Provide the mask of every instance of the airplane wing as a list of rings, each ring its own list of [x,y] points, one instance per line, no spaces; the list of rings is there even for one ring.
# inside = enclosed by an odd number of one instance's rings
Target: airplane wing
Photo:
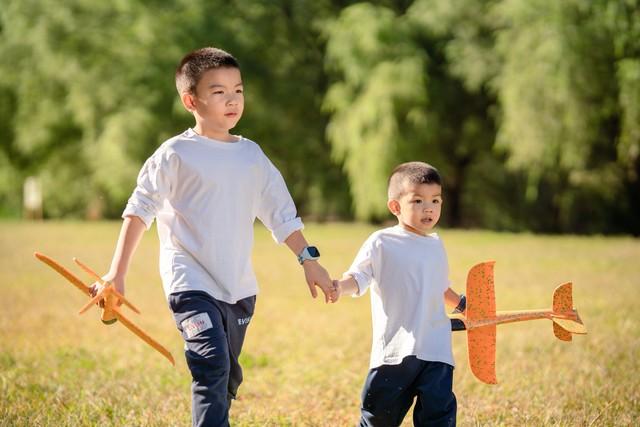
[[[36,258],[48,265],[64,277],[76,287],[86,295],[90,296],[90,288],[86,285],[81,280],[68,270],[64,267],[49,257],[39,252],[35,252],[34,254]]]
[[[173,357],[171,353],[164,347],[148,335],[125,317],[117,307],[112,307],[112,309],[119,321],[132,332],[148,344],[159,352],[170,361],[171,364],[175,366],[175,362]]]
[[[496,310],[493,269],[495,262],[491,261],[478,264],[470,269],[468,276],[466,292],[467,304],[465,313],[466,319],[471,321],[496,318]],[[468,354],[471,370],[478,379],[489,384],[497,384],[495,368],[496,346],[496,324],[473,328],[469,328],[467,332]]]
[[[491,325],[467,330],[467,336],[469,359],[469,363],[472,371],[477,378],[481,381],[488,384],[497,384],[495,364],[496,344],[496,325]]]
[[[101,284],[105,285],[109,284],[103,280],[96,272],[76,258],[73,258],[74,262],[82,268],[86,272],[90,275],[98,282],[103,283]],[[124,304],[138,314],[141,312],[131,303],[119,292],[113,287],[112,293]]]

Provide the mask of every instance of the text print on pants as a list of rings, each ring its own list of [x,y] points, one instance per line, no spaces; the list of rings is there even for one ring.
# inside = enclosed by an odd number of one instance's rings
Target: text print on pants
[[[240,326],[247,325],[250,321],[251,320],[251,316],[243,318],[239,318],[237,319],[239,327]]]
[[[209,316],[206,312],[203,312],[184,320],[181,325],[186,336],[188,340],[189,339],[198,334],[208,329],[212,328],[212,323]]]

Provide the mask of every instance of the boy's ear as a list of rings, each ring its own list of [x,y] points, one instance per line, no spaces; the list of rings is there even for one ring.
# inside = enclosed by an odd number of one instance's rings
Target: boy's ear
[[[392,214],[396,216],[400,214],[400,205],[398,201],[393,199],[389,199],[391,200],[388,200],[387,206],[389,210]]]
[[[181,95],[181,100],[183,105],[189,112],[193,112],[195,109],[195,98],[193,94],[189,92],[183,92]]]

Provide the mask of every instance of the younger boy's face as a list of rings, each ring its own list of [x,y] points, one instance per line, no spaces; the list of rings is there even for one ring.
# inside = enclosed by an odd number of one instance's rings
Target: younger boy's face
[[[231,67],[211,69],[203,74],[195,89],[195,94],[183,94],[183,104],[194,114],[198,126],[204,131],[206,136],[228,135],[230,129],[234,128],[242,116],[244,105],[243,87],[240,70]]]
[[[400,225],[407,230],[422,235],[426,235],[437,223],[441,215],[442,197],[442,190],[440,185],[436,184],[413,184],[406,181],[403,184],[403,191],[401,196],[396,200],[393,199],[388,201],[388,206],[390,210],[398,219]]]

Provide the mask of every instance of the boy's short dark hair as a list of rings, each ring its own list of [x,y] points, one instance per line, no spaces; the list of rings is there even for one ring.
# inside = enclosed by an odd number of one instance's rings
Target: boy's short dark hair
[[[223,68],[240,68],[236,59],[230,54],[222,49],[211,47],[206,47],[191,52],[184,56],[176,70],[175,79],[177,89],[180,95],[186,92],[191,93],[195,93],[195,89],[203,74],[210,69]]]
[[[400,164],[394,169],[389,178],[388,183],[388,199],[397,199],[401,197],[403,193],[403,183],[407,181],[412,184],[435,184],[442,185],[442,181],[439,173],[436,168],[424,162],[415,161]]]

